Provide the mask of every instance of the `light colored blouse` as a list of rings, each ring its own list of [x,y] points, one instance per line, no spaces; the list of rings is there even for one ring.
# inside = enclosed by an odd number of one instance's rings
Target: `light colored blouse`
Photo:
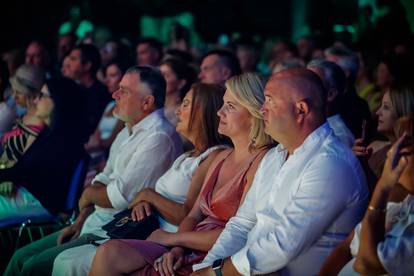
[[[402,203],[388,203],[387,208],[386,221],[387,229],[384,240],[377,245],[377,254],[383,266],[388,273],[387,275],[392,275],[403,276],[414,275],[414,196],[408,195]],[[360,222],[356,227],[354,233],[354,237],[350,245],[351,253],[355,258],[359,249],[361,225]],[[353,269],[354,258],[342,269],[339,275],[359,275]]]
[[[162,175],[157,182],[155,187],[155,191],[167,198],[181,204],[185,202],[193,174],[204,159],[208,157],[209,154],[216,150],[226,148],[226,146],[220,145],[209,148],[197,157],[190,156],[191,152],[186,152],[177,158],[169,170]],[[178,227],[168,222],[159,216],[159,220],[160,228],[169,232],[177,232]]]
[[[107,139],[111,136],[112,132],[118,121],[118,119],[114,116],[108,116],[107,113],[114,107],[115,103],[115,101],[111,101],[106,107],[98,126],[100,134],[100,139],[105,140],[103,139]]]

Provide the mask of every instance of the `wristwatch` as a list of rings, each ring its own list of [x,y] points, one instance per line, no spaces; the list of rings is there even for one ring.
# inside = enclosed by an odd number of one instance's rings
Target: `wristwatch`
[[[212,268],[216,276],[222,276],[222,272],[221,270],[223,263],[223,259],[218,259],[213,262]]]

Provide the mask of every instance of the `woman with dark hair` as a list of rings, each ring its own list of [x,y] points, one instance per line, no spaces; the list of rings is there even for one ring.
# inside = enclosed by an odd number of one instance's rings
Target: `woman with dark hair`
[[[185,96],[181,105],[176,112],[178,120],[176,128],[177,132],[190,141],[194,149],[179,156],[168,171],[163,174],[155,184],[155,189],[147,188],[139,191],[130,205],[133,220],[142,220],[156,210],[160,228],[168,232],[176,232],[179,224],[192,208],[198,196],[209,165],[225,146],[227,140],[217,132],[219,121],[217,112],[223,103],[224,88],[214,85],[195,83]],[[53,275],[61,275],[65,273],[73,275],[87,275],[93,259],[85,256],[93,256],[97,247],[85,244],[81,249],[76,247],[65,251],[58,255],[54,262]],[[76,256],[82,255],[82,261]],[[90,255],[87,251],[92,251]]]
[[[175,114],[175,111],[180,104],[186,93],[190,88],[193,83],[197,77],[195,70],[191,66],[185,62],[179,59],[175,58],[169,58],[162,61],[160,66],[160,70],[166,81],[167,86],[166,89],[166,97],[164,107],[164,112],[167,119],[174,125],[177,123],[177,118]]]
[[[65,79],[51,79],[42,87],[41,92],[36,101],[36,117],[44,122],[44,127],[32,144],[12,168],[0,169],[0,225],[5,224],[10,220],[15,222],[39,215],[56,214],[65,210],[66,197],[68,193],[70,181],[76,165],[84,155],[81,132],[77,131],[84,126],[82,113],[74,112],[73,107],[82,102],[84,93],[75,82]]]

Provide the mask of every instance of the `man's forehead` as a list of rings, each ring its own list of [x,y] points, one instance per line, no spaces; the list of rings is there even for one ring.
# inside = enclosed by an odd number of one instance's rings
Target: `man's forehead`
[[[204,59],[202,63],[206,65],[221,64],[221,61],[220,57],[216,54],[211,54],[204,58]]]

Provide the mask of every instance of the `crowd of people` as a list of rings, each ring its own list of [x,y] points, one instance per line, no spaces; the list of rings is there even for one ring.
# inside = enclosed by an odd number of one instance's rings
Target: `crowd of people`
[[[258,66],[261,49],[251,40],[240,40],[226,46],[215,46],[200,57],[189,47],[164,45],[154,38],[139,39],[134,52],[124,41],[110,40],[101,46],[77,40],[76,35],[66,34],[59,37],[57,56],[53,59],[42,41],[32,40],[25,49],[25,58],[19,62],[17,49],[4,53],[0,65],[0,229],[35,218],[53,217],[68,211],[65,203],[71,188],[71,180],[79,161],[89,160],[88,176],[77,204],[77,217],[71,225],[15,250],[3,275],[249,275],[260,274],[289,275],[414,275],[414,114],[413,49],[410,41],[393,40],[378,45],[377,55],[366,55],[370,50],[366,43],[349,44],[338,39],[322,48],[313,37],[302,37],[296,45],[284,40],[276,42],[266,62],[268,69],[262,72]],[[130,220],[138,223],[154,216],[157,229],[141,240],[124,237],[114,238],[103,227],[112,221],[116,213],[130,209]]]

